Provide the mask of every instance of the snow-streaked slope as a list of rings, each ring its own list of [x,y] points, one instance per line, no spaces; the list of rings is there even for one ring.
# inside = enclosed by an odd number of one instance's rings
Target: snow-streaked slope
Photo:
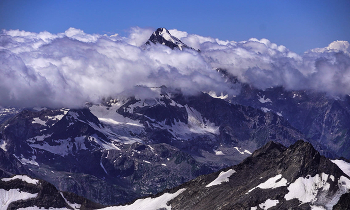
[[[86,137],[82,136],[81,137],[77,137],[73,138],[74,140],[75,141],[71,141],[71,139],[58,139],[53,141],[58,145],[55,145],[53,146],[46,142],[44,142],[40,144],[30,144],[31,147],[45,150],[54,154],[59,154],[57,155],[65,156],[71,154],[73,150],[73,147],[77,148],[77,150],[85,150],[87,149],[84,142]]]
[[[39,180],[31,178],[26,175],[16,175],[10,178],[3,178],[0,180],[7,182],[13,180],[18,179],[31,184],[35,184],[34,185],[38,184]]]
[[[185,106],[188,118],[187,119],[188,124],[180,121],[175,121],[174,124],[168,125],[164,122],[166,121],[160,122],[156,122],[155,120],[150,124],[153,126],[159,128],[164,129],[171,133],[174,138],[177,139],[186,139],[184,140],[190,139],[195,135],[219,135],[220,133],[219,128],[220,127],[215,125],[215,123],[213,123],[206,119],[195,109],[186,105]],[[175,106],[179,105],[174,102]]]
[[[165,193],[162,195],[158,197],[154,198],[149,198],[139,199],[137,200],[133,203],[129,205],[123,206],[114,206],[105,208],[102,210],[146,210],[165,209],[170,210],[171,208],[172,207],[167,205],[167,202],[181,194],[182,192],[186,190],[187,189],[181,189],[176,192],[172,194],[170,193]]]
[[[101,132],[106,134],[116,140],[121,142],[125,144],[129,144],[137,142],[142,142],[142,140],[130,134],[139,134],[144,132],[144,126],[137,121],[120,115],[117,111],[123,104],[121,101],[117,103],[112,103],[110,107],[102,105],[94,105],[90,107],[91,114],[94,114],[105,127],[104,129],[100,129]]]

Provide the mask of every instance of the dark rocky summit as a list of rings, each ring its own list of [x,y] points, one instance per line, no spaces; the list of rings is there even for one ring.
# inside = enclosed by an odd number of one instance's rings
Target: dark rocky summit
[[[213,174],[201,176],[193,180],[178,187],[170,192],[175,192],[179,189],[186,189],[179,195],[168,202],[172,209],[261,209],[266,209],[266,205],[271,209],[311,209],[317,207],[327,209],[332,209],[333,204],[335,209],[349,209],[348,194],[350,187],[350,183],[349,176],[339,169],[338,166],[317,152],[309,142],[299,141],[287,148],[280,144],[270,142],[260,149],[255,152],[241,163],[233,167],[227,168]],[[214,180],[221,176],[221,177],[231,171],[226,181],[223,179],[215,185],[209,186]]]
[[[172,49],[176,49],[180,50],[187,49],[196,50],[182,42],[182,41],[175,37],[171,35],[169,31],[165,28],[159,28],[150,36],[149,40],[144,44],[146,45],[150,45],[151,43],[156,44],[161,44],[169,47]]]

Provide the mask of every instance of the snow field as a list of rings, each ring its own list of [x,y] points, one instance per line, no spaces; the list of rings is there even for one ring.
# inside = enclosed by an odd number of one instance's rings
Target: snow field
[[[236,172],[235,170],[231,169],[229,169],[229,170],[225,172],[221,172],[216,179],[207,185],[206,186],[206,187],[210,187],[215,185],[219,185],[223,183],[223,182],[227,182],[229,181],[229,177]]]
[[[176,192],[172,194],[168,193],[166,193],[156,198],[151,198],[139,199],[137,200],[132,204],[124,206],[119,206],[109,207],[101,209],[102,210],[135,210],[139,209],[146,210],[165,209],[170,210],[172,206],[168,206],[167,203],[169,201],[176,197],[186,190],[187,189],[181,189]]]

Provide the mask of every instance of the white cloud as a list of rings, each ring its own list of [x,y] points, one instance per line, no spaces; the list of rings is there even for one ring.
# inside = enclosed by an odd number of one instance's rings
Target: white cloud
[[[128,43],[135,46],[141,46],[148,40],[150,36],[155,30],[156,29],[150,28],[146,28],[132,27],[129,32],[130,34],[127,40],[127,44]]]
[[[272,43],[266,39],[252,39],[242,42],[227,41],[191,34],[174,29],[169,31],[177,36],[186,44],[202,52],[173,50],[161,45],[156,45],[146,50],[140,48],[147,40],[154,30],[135,27],[130,29],[130,33],[128,37],[87,34],[79,29],[70,28],[63,33],[53,34],[48,32],[34,33],[16,30],[4,31],[0,34],[0,106],[51,106],[58,107],[62,106],[71,107],[82,106],[86,101],[97,102],[104,97],[133,93],[152,95],[152,90],[146,90],[134,87],[139,86],[157,87],[163,85],[174,88],[181,88],[186,94],[193,94],[199,91],[216,91],[220,96],[221,92],[236,94],[237,90],[231,89],[232,85],[225,83],[224,78],[212,68],[223,68],[241,80],[262,89],[273,86],[282,85],[290,89],[308,88],[327,92],[331,94],[350,94],[350,72],[349,43],[344,41],[335,42],[326,48],[311,50],[301,56],[290,51],[286,47]]]
[[[157,87],[164,85],[175,88],[180,88],[186,93],[192,94],[201,91],[217,90],[222,91],[226,86],[222,77],[211,68],[197,52],[185,51],[175,51],[163,46],[155,46],[146,51],[137,46],[146,41],[151,33],[150,29],[133,28],[129,37],[123,38],[86,34],[78,29],[70,28],[66,32],[55,35],[45,32],[39,34],[20,31],[3,31],[1,35],[0,62],[0,102],[2,106],[53,106],[58,107],[62,106],[71,107],[82,106],[86,101],[99,102],[103,97],[114,96],[123,92],[130,93],[138,85],[152,87]]]

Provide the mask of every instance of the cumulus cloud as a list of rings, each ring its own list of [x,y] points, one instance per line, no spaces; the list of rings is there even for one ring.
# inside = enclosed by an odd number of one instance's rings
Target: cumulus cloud
[[[170,31],[180,35],[182,41],[190,46],[194,46],[201,50],[201,55],[206,62],[213,68],[221,68],[225,69],[231,74],[235,76],[242,82],[248,83],[258,88],[264,89],[276,86],[283,86],[288,89],[293,90],[308,89],[325,92],[332,96],[337,96],[346,94],[350,94],[350,46],[348,41],[338,41],[332,42],[329,46],[322,48],[312,49],[306,52],[301,56],[289,50],[284,46],[273,43],[266,39],[259,40],[254,38],[242,42],[226,41],[190,34],[175,30]]]
[[[202,57],[196,51],[178,51],[159,45],[146,50],[139,47],[148,39],[153,30],[136,28],[131,29],[130,37],[124,37],[88,34],[78,29],[71,28],[63,33],[55,34],[44,32],[38,34],[16,30],[4,31],[0,34],[0,106],[27,106],[74,107],[81,106],[86,102],[93,102],[98,103],[101,99],[109,96],[113,97],[121,93],[131,93],[136,91],[135,87],[158,87],[163,85],[175,88],[180,88],[184,93],[193,94],[199,91],[208,91],[213,90],[224,91],[226,86],[224,79],[208,65]],[[150,91],[140,91],[145,93]]]
[[[349,43],[345,41],[334,42],[325,48],[310,50],[303,55],[299,55],[290,51],[286,47],[272,43],[266,39],[259,40],[253,39],[243,42],[225,41],[184,32],[174,29],[169,32],[191,47],[202,50],[199,52],[188,50],[183,51],[171,49],[161,45],[154,45],[146,50],[141,48],[155,29],[131,28],[127,37],[88,34],[79,29],[71,28],[62,33],[52,34],[48,32],[34,33],[16,30],[3,30],[0,34],[0,106],[20,106],[80,107],[86,102],[98,103],[102,98],[123,94],[130,95],[149,96],[160,90],[145,87],[159,87],[163,85],[168,87],[181,89],[185,94],[194,94],[198,91],[237,94],[237,89],[233,89],[214,68],[223,68],[243,82],[249,83],[259,88],[265,88],[282,85],[289,89],[312,89],[326,92],[333,95],[350,93],[350,72]]]

